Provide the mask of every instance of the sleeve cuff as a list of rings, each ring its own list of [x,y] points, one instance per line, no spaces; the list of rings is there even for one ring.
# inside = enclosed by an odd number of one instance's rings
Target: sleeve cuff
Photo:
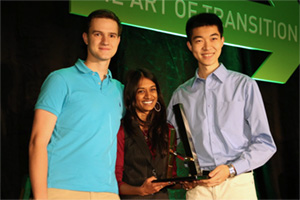
[[[250,167],[247,161],[245,160],[239,160],[235,161],[231,163],[234,167],[236,171],[236,175],[237,175],[241,174],[250,170],[249,167],[250,169]]]

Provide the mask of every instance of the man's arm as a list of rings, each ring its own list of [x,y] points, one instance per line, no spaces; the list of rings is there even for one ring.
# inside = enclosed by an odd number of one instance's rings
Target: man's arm
[[[57,118],[55,115],[47,111],[40,109],[36,109],[35,113],[32,130],[31,137],[29,145],[29,170],[33,193],[35,199],[47,199],[47,177],[48,163],[47,146],[50,140]]]
[[[249,171],[253,170],[265,164],[274,154],[277,150],[275,143],[271,134],[267,117],[264,105],[263,99],[258,86],[255,80],[251,79],[250,80],[245,92],[246,99],[245,97],[244,115],[245,123],[244,130],[250,135],[249,140],[248,147],[244,149],[239,158],[235,159],[231,164],[235,167],[237,174],[240,174]]]

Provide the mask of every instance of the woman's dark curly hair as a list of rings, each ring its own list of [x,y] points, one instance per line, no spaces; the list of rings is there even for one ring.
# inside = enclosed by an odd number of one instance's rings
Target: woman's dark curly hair
[[[167,154],[168,144],[168,134],[169,130],[166,118],[166,109],[158,82],[156,78],[153,73],[148,70],[144,68],[133,70],[128,71],[125,82],[124,95],[124,100],[126,109],[126,113],[123,119],[123,126],[125,130],[128,135],[133,134],[139,134],[140,131],[139,126],[141,124],[146,125],[148,128],[149,140],[153,148],[155,149],[156,155],[159,154],[163,157]],[[161,110],[158,112],[154,109],[150,111],[147,117],[146,121],[141,120],[138,116],[136,112],[136,95],[138,87],[139,82],[143,77],[149,79],[155,83],[157,91],[158,97],[158,101],[161,106]]]

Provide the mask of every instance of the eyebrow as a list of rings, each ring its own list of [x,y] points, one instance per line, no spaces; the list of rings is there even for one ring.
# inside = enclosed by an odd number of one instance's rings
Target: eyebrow
[[[136,89],[146,89],[143,87],[139,87]],[[152,85],[152,86],[149,87],[151,88],[156,87],[156,85]]]
[[[98,30],[94,30],[93,29],[92,34],[95,33],[100,32],[98,33],[103,33],[103,32]],[[109,32],[109,34],[113,34],[118,35],[118,33],[114,32]]]
[[[220,34],[216,33],[211,34],[209,37],[218,36],[220,37]],[[195,36],[194,35],[193,40],[199,38],[204,38],[201,36]]]

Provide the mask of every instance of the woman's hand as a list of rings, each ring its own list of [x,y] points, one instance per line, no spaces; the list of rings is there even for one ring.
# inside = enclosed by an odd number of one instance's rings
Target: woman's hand
[[[182,188],[186,190],[188,190],[192,189],[198,185],[197,181],[193,181],[189,182],[185,181],[186,182],[180,182]]]
[[[165,182],[153,183],[152,181],[157,179],[153,176],[145,180],[143,184],[140,188],[140,194],[141,196],[150,195],[158,192],[165,187],[174,184],[170,182]]]

